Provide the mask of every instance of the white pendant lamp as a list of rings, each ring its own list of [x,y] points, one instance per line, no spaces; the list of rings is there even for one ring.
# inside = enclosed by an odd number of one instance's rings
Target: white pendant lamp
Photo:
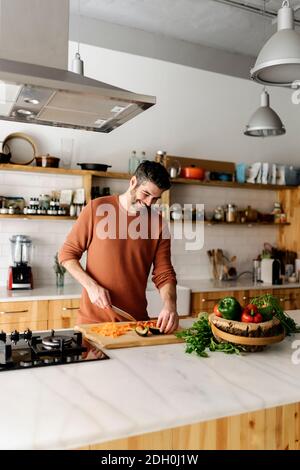
[[[257,82],[267,85],[282,86],[292,86],[293,82],[300,79],[300,34],[294,30],[294,10],[289,4],[289,0],[284,0],[281,7],[278,12],[277,21],[278,30],[267,42],[261,50],[257,58],[255,65],[251,70],[251,78]]]
[[[81,9],[80,0],[78,0],[78,19],[79,17],[78,26],[78,36],[77,51],[74,58],[72,62],[72,72],[76,73],[82,76],[84,76],[84,63],[82,59],[81,58],[79,48],[80,50],[80,36],[81,16]]]
[[[80,56],[79,52],[77,52],[76,51],[75,56],[72,62],[72,70],[73,72],[81,75],[84,76],[84,63]]]
[[[265,88],[261,94],[261,105],[255,112],[252,116],[248,124],[245,129],[244,134],[248,136],[257,137],[264,137],[282,135],[286,133],[285,128],[281,120],[275,111],[270,107],[269,100],[269,95]]]

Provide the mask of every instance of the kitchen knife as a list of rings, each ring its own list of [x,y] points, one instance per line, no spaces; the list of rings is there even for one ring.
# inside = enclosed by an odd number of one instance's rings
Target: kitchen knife
[[[132,321],[136,322],[136,319],[128,313],[117,307],[113,305],[111,306],[113,311],[124,318],[130,321]]]

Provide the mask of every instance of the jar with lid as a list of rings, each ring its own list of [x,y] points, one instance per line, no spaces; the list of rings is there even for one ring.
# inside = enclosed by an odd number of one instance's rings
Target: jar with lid
[[[164,164],[165,156],[166,158],[167,153],[166,151],[158,150],[156,153],[155,161],[159,163]]]
[[[222,206],[219,206],[214,209],[213,218],[214,221],[220,222],[224,221],[224,210]]]
[[[45,194],[40,194],[39,199],[39,205],[41,210],[43,210],[47,211],[50,207],[50,199],[51,199],[49,195]]]
[[[9,206],[8,209],[8,213],[9,215],[13,215],[15,212],[15,210],[13,206]]]
[[[237,209],[235,205],[233,204],[228,204],[226,210],[226,222],[228,223],[232,223],[236,222],[237,214]]]

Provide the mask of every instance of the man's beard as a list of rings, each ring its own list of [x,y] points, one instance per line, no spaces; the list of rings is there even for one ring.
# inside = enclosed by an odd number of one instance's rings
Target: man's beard
[[[136,193],[137,195],[137,191],[136,189],[132,189],[130,192],[130,209],[133,211],[138,211],[147,210],[147,206],[145,205],[138,199],[137,198]]]

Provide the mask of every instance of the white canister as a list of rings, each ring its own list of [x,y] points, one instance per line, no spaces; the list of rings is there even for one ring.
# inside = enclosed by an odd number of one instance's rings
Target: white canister
[[[300,258],[296,258],[298,259],[295,259],[295,270],[297,281],[300,282]]]

